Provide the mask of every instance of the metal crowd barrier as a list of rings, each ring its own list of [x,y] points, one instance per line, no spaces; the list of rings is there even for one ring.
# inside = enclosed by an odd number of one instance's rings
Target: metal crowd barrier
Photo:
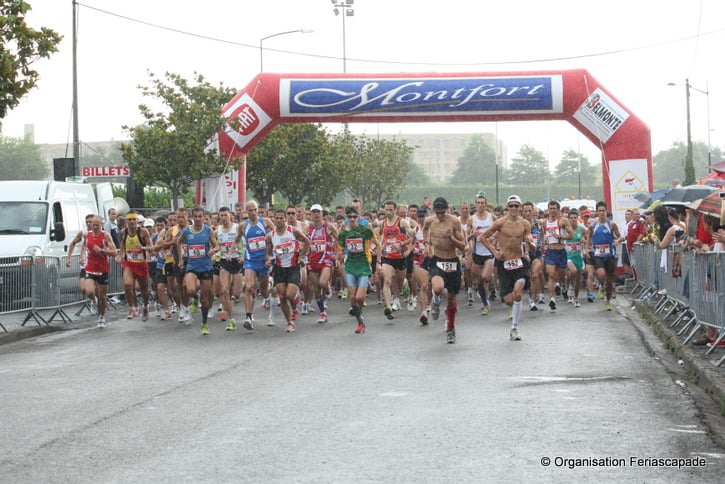
[[[80,267],[79,255],[70,257],[71,262],[70,267],[66,266],[67,257],[41,257],[21,256],[0,258],[0,314],[25,313],[21,326],[32,320],[38,325],[50,325],[57,317],[66,323],[72,320],[65,311],[68,306],[83,304],[75,315],[80,317],[84,310],[90,311],[87,299],[81,294],[79,286]],[[109,278],[109,297],[123,293],[122,271],[119,265],[111,260]],[[52,311],[50,316],[43,317],[39,311]],[[7,333],[5,326],[0,322],[0,328]],[[110,306],[116,308],[111,301]]]
[[[632,263],[637,275],[637,282],[631,294],[651,305],[658,314],[666,321],[672,318],[670,325],[683,339],[684,344],[688,342],[700,331],[708,328],[714,328],[718,334],[716,341],[707,349],[706,354],[711,354],[725,338],[725,305],[722,300],[725,287],[725,253],[717,252],[695,253],[673,244],[664,251],[651,245],[635,244]],[[725,361],[724,355],[716,364],[718,366]]]

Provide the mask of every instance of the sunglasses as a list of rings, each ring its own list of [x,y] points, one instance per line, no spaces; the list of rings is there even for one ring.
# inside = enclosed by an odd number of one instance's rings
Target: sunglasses
[[[295,215],[296,217],[296,212],[286,212],[286,215]]]
[[[511,204],[506,207],[511,208],[519,208],[522,206],[518,204]]]
[[[360,216],[356,214],[348,214],[347,217],[350,218],[357,218]]]

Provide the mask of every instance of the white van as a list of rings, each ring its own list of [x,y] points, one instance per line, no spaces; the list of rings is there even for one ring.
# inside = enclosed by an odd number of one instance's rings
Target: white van
[[[72,183],[52,181],[0,181],[0,257],[27,255],[38,256],[44,255],[61,257],[66,254],[70,242],[85,225],[85,217],[89,214],[99,214],[98,206],[105,206],[98,202],[93,186],[85,183]],[[98,190],[106,196],[107,190]]]
[[[99,214],[99,208],[107,205],[105,198],[112,197],[110,183],[97,186],[101,204],[97,198],[93,185],[52,181],[0,181],[0,312],[24,309],[31,292],[29,276],[30,258],[20,256],[63,258],[67,253],[69,244],[78,232],[85,227],[85,217],[89,214]],[[58,265],[48,265],[44,283],[51,287],[44,287],[41,298],[35,301],[40,306],[47,306],[55,301],[54,284],[60,284],[61,291],[71,294],[77,291],[77,273],[66,272]],[[81,244],[77,245],[75,252],[80,254]]]

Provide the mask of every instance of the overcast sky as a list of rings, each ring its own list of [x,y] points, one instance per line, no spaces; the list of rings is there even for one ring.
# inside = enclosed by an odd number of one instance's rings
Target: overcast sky
[[[692,139],[708,142],[707,111],[709,97],[711,145],[725,148],[725,61],[722,54],[725,43],[725,2],[721,0],[556,0],[423,2],[380,0],[354,0],[354,16],[345,17],[346,72],[466,72],[479,73],[585,68],[629,109],[651,127],[654,154],[686,138],[686,113],[685,79],[702,92],[709,88],[710,96],[691,90]],[[137,85],[148,83],[148,70],[161,74],[167,71],[190,77],[197,71],[213,82],[242,89],[260,70],[260,39],[279,32],[312,28],[314,33],[295,33],[267,39],[264,43],[264,70],[270,72],[335,73],[343,70],[343,16],[335,16],[331,0],[277,0],[267,1],[207,0],[203,2],[187,0],[86,0],[79,2],[78,41],[80,139],[85,142],[128,138],[120,126],[140,123],[137,105],[142,101]],[[33,9],[27,16],[31,27],[48,26],[65,36],[58,53],[35,64],[41,75],[39,85],[3,121],[4,136],[23,136],[24,124],[34,124],[37,143],[70,143],[72,94],[72,0],[28,0]],[[353,132],[384,133],[455,132],[497,132],[512,157],[525,142],[546,154],[554,166],[565,149],[579,150],[595,163],[600,161],[600,151],[566,122],[351,124]]]

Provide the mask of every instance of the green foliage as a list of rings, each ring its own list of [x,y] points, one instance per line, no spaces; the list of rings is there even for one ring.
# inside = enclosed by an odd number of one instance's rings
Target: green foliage
[[[426,185],[431,183],[430,178],[425,171],[420,165],[411,162],[411,166],[405,180],[405,186],[411,186]]]
[[[261,204],[271,203],[272,194],[279,192],[294,205],[302,202],[327,204],[342,187],[338,184],[343,166],[330,156],[331,148],[326,131],[320,125],[304,124],[282,124],[277,126],[256,146],[247,154],[247,188],[252,191]]]
[[[168,189],[157,187],[144,187],[144,202],[147,207],[155,209],[170,209],[172,200],[171,193]],[[194,194],[190,187],[187,187],[185,191],[180,197],[183,201],[185,207],[192,207],[194,204]],[[114,197],[126,198],[126,186],[122,184],[113,184],[112,189]]]
[[[564,184],[579,180],[579,171],[581,168],[581,181],[588,180],[597,179],[597,167],[590,164],[586,156],[571,150],[563,152],[561,160],[554,170],[553,176],[555,184]]]
[[[226,121],[220,110],[236,93],[236,89],[210,85],[199,73],[191,83],[177,74],[165,73],[165,79],[158,79],[150,72],[151,86],[140,87],[144,96],[152,97],[164,104],[166,110],[157,112],[145,105],[140,105],[139,109],[146,121],[144,125],[132,128],[124,126],[131,134],[132,144],[122,144],[123,158],[132,170],[132,176],[142,186],[155,185],[168,188],[175,200],[195,181],[214,174],[223,173],[227,166],[227,159],[214,150],[206,150],[212,137],[224,128]]]
[[[352,137],[346,132],[336,138],[336,153],[346,166],[344,174],[342,186],[346,188],[351,197],[362,199],[366,204],[379,204],[386,199],[396,199],[398,191],[405,185],[406,178],[410,170],[413,148],[408,146],[405,141],[389,141],[368,138],[364,136]]]
[[[49,168],[42,158],[40,151],[39,146],[31,143],[29,138],[22,139],[18,138],[0,137],[0,179],[7,180],[38,180],[46,178],[49,173]]]
[[[27,2],[20,0],[0,0],[0,119],[4,118],[10,110],[18,105],[22,97],[35,87],[39,79],[39,73],[31,68],[32,64],[40,58],[48,58],[52,53],[57,52],[57,45],[63,37],[51,29],[43,27],[39,30],[34,30],[26,24],[25,15],[32,8]]]
[[[455,184],[470,183],[495,183],[496,173],[496,154],[493,148],[486,143],[481,135],[473,135],[463,154],[458,160],[458,165],[449,182]]]
[[[550,176],[548,165],[548,161],[541,152],[529,145],[522,145],[518,153],[518,157],[513,158],[510,166],[506,174],[506,179],[509,184],[514,185],[526,185],[539,184]]]
[[[661,151],[653,157],[653,169],[655,189],[663,189],[671,187],[673,180],[683,181],[685,178],[685,161],[687,149],[686,143],[679,141],[673,143],[669,149]],[[702,142],[693,142],[693,162],[695,179],[700,179],[704,177],[709,173],[708,166],[708,148],[706,144]],[[714,147],[711,154],[713,164],[720,161],[722,157],[721,149]]]

